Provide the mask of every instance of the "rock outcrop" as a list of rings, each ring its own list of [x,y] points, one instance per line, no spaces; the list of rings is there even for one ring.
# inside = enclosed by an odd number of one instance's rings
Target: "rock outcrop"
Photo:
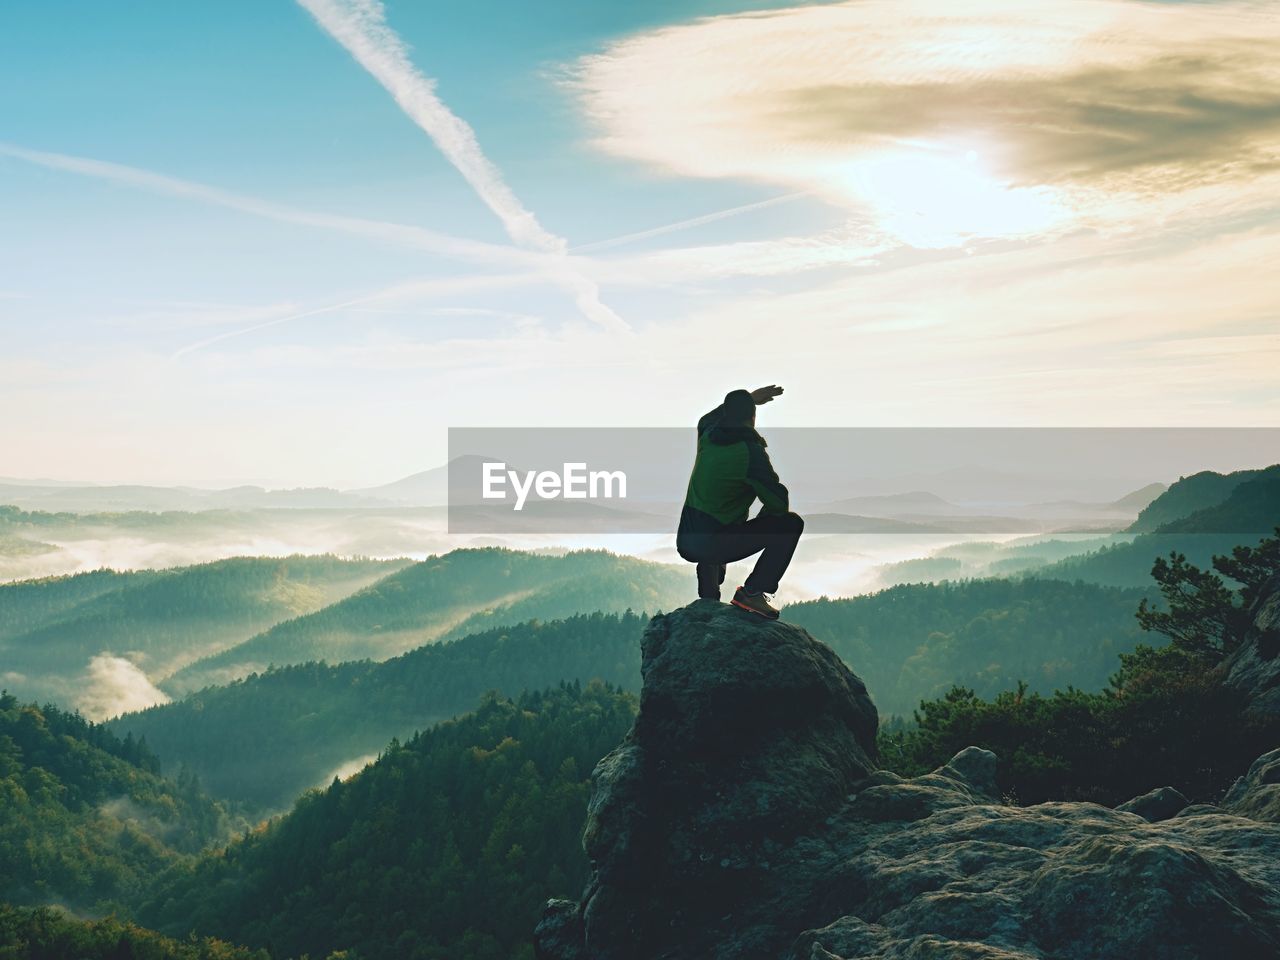
[[[825,647],[799,628],[703,601],[654,620],[643,640],[644,686],[639,714],[629,737],[597,766],[584,843],[594,871],[581,900],[550,902],[534,939],[542,960],[857,960],[903,958],[1274,958],[1280,949],[1280,749],[1260,759],[1219,806],[1191,805],[1161,790],[1132,802],[1133,812],[1084,803],[1049,803],[1023,808],[1007,806],[995,795],[996,756],[972,746],[929,775],[908,779],[875,768],[875,711],[861,682]]]
[[[543,956],[571,957],[575,953],[552,950],[551,942],[579,942],[590,958],[656,957],[679,945],[695,956],[731,928],[737,941],[772,944],[785,935],[776,923],[803,903],[804,890],[793,904],[778,903],[778,879],[785,871],[797,885],[808,878],[790,874],[784,861],[800,839],[842,806],[854,785],[873,773],[878,717],[862,683],[832,651],[800,629],[714,602],[701,601],[675,613],[654,618],[641,640],[643,684],[639,713],[629,737],[597,766],[583,842],[595,873],[581,903],[553,905],[538,935]]]
[[[1242,644],[1224,665],[1225,683],[1243,692],[1248,699],[1250,711],[1265,715],[1280,715],[1280,575],[1276,575],[1260,590],[1249,612],[1252,625]]]

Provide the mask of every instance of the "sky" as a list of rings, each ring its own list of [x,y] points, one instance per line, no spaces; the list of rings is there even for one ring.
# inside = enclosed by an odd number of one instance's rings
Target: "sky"
[[[50,0],[0,7],[0,476],[150,483],[372,486],[442,463],[449,426],[677,426],[692,423],[728,389],[780,383],[787,393],[760,415],[764,426],[1280,426],[1280,19],[1272,2],[1144,3],[1131,0],[861,0],[793,5],[705,0],[414,3],[407,0],[224,0],[216,4]]]

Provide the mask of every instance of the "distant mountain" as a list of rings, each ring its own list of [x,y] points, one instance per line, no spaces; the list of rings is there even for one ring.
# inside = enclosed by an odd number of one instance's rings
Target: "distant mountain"
[[[67,574],[107,567],[118,569],[171,568],[238,556],[334,553],[338,555],[392,558],[446,551],[456,544],[447,539],[445,508],[365,507],[341,509],[308,507],[192,510],[186,511],[52,512],[0,505],[0,544],[10,538],[53,549],[43,555],[31,553],[20,543],[14,544],[25,556],[7,548],[0,550],[0,579],[26,579]]]
[[[1206,569],[1215,555],[1229,554],[1236,545],[1253,545],[1280,525],[1280,464],[1260,470],[1241,471],[1227,475],[1205,472],[1181,479],[1148,506],[1130,529],[1143,531],[1130,542],[1117,542],[1084,554],[1062,559],[1036,570],[1036,576],[1075,578],[1112,585],[1142,585],[1148,583],[1154,559],[1175,552],[1184,554],[1191,563]]]
[[[211,793],[265,814],[287,808],[306,788],[326,784],[336,770],[376,754],[392,737],[404,738],[435,723],[473,709],[483,692],[496,689],[510,696],[568,681],[603,680],[631,691],[639,688],[639,639],[647,619],[634,614],[593,614],[563,620],[531,622],[482,632],[453,641],[428,645],[384,662],[361,661],[332,665],[313,663],[274,669],[225,686],[208,688],[179,701],[120,717],[109,725],[121,736],[144,737],[169,768],[187,767],[197,774]]]
[[[602,551],[575,551],[559,556],[539,555],[496,548],[458,550],[412,565],[323,610],[282,623],[215,656],[200,661],[173,675],[163,686],[174,694],[232,680],[270,667],[320,660],[387,659],[423,644],[524,620],[561,618],[585,611],[621,612],[629,609],[651,613],[681,605],[695,592],[690,568],[663,565]]]
[[[461,475],[470,475],[471,470],[478,471],[486,458],[474,455],[465,455],[453,459],[447,464],[414,474],[393,482],[377,486],[346,491],[352,495],[392,504],[407,506],[441,506],[449,503],[449,482],[450,470],[461,471]]]
[[[1152,566],[1157,557],[1166,557],[1172,552],[1183,553],[1191,563],[1205,569],[1215,555],[1229,555],[1236,545],[1255,545],[1265,532],[1253,534],[1237,533],[1158,532],[1139,536],[1128,542],[1117,542],[1083,554],[1069,557],[1035,569],[1034,576],[1088,581],[1094,583],[1117,586],[1142,586],[1150,583]]]
[[[825,505],[825,509],[833,512],[868,516],[893,517],[908,514],[920,515],[929,514],[952,515],[965,512],[963,508],[935,494],[924,491],[907,492],[876,496],[859,496],[838,500]]]
[[[1234,487],[1226,499],[1214,506],[1206,507],[1179,519],[1170,521],[1157,528],[1160,534],[1190,533],[1201,534],[1239,533],[1263,534],[1280,525],[1280,465],[1260,472],[1252,479],[1243,481]]]
[[[330,488],[271,489],[250,485],[215,490],[178,486],[171,487],[130,484],[119,485],[101,484],[81,486],[51,483],[13,483],[0,481],[0,503],[41,511],[99,512],[141,510],[146,511],[194,511],[219,509],[298,508],[355,508],[384,506],[388,504],[367,497]]]
[[[0,899],[19,904],[66,903],[94,911],[135,896],[162,867],[227,836],[231,826],[224,809],[204,796],[190,776],[168,781],[159,775],[158,763],[144,743],[118,738],[103,728],[56,709],[23,703],[12,695],[0,694],[0,797],[4,797],[0,826]]]
[[[1243,470],[1225,474],[1207,471],[1181,478],[1143,509],[1128,531],[1136,533],[1151,533],[1168,524],[1188,517],[1197,512],[1223,503],[1240,484],[1266,475],[1273,476],[1280,475],[1280,464],[1263,469]]]
[[[635,699],[595,685],[528,694],[514,701],[490,697],[473,713],[419,735],[403,744],[393,742],[371,766],[349,779],[303,797],[290,814],[187,867],[177,867],[159,876],[136,915],[146,924],[177,937],[193,931],[271,950],[278,957],[323,956],[348,947],[367,960],[396,960],[411,957],[469,960],[531,956],[529,932],[548,897],[578,894],[588,867],[580,843],[591,769],[621,738],[634,719]]]
[[[562,680],[603,679],[629,690],[638,690],[640,617],[595,614],[487,630],[455,641],[431,644],[382,663],[308,664],[272,670],[115,720],[111,729],[147,739],[167,765],[189,765],[216,796],[249,804],[257,811],[280,809],[303,789],[323,781],[334,770],[375,752],[380,744],[467,709],[479,693],[494,688],[512,696]],[[940,586],[914,584],[863,597],[789,604],[785,617],[810,629],[861,671],[883,713],[908,715],[922,699],[937,696],[958,682],[988,697],[1023,679],[1043,693],[1063,685],[1100,690],[1114,670],[1116,653],[1130,651],[1143,637],[1133,616],[1140,599],[1153,591],[1108,589],[1090,584],[1029,580],[981,580]]]
[[[118,484],[0,478],[0,503],[45,511],[99,512],[136,510],[159,511],[184,511],[221,509],[308,508],[334,509],[443,506],[447,504],[450,467],[468,470],[484,462],[483,457],[469,455],[384,485],[346,490],[323,487],[273,488],[249,484],[215,489],[176,485]]]
[[[1114,542],[1113,535],[1083,539],[1042,536],[1027,537],[1005,542],[969,541],[950,545],[934,551],[927,556],[882,565],[877,571],[879,584],[886,587],[900,584],[1028,575],[1034,576],[1051,564],[1064,558],[1082,555]],[[1140,580],[1136,585],[1143,585],[1147,580]]]
[[[0,585],[0,650],[5,640],[54,622],[66,616],[76,608],[105,594],[151,582],[162,574],[156,571],[119,572],[108,569],[68,576],[44,578]]]
[[[1118,512],[1136,511],[1140,512],[1150,505],[1153,501],[1165,493],[1169,489],[1164,483],[1151,483],[1116,500],[1110,506]]]
[[[991,579],[935,584],[908,584],[865,596],[788,604],[783,616],[828,644],[862,676],[882,716],[911,714],[923,699],[939,697],[956,684],[990,697],[1025,680],[1031,690],[1048,693],[1057,688],[1101,689],[1115,668],[1117,653],[1131,651],[1144,637],[1133,616],[1141,599],[1155,590],[1122,589],[1031,577],[1023,579]]]
[[[1073,500],[1028,503],[1017,501],[984,500],[958,504],[932,493],[920,491],[880,496],[863,496],[834,501],[807,512],[811,532],[899,532],[885,523],[904,524],[900,532],[941,532],[1037,533],[1057,531],[1113,530],[1137,515],[1140,510],[1166,488],[1161,484],[1150,484],[1110,503]]]
[[[945,526],[929,522],[916,522],[893,518],[872,516],[850,515],[835,513],[810,513],[805,516],[806,529],[809,533],[838,534],[913,533],[938,533],[944,530]]]
[[[54,479],[55,478],[24,478],[0,477],[0,485],[7,486],[26,486],[39,488],[62,487],[88,487],[102,484],[91,481]]]
[[[101,678],[104,683],[148,685],[201,657],[244,641],[279,621],[320,609],[405,566],[409,561],[355,561],[322,557],[236,558],[172,570],[119,573],[108,571],[0,585],[0,663],[4,664],[3,678],[8,687],[27,696],[87,707],[85,698],[111,692],[92,690],[84,672],[96,657],[122,658]]]

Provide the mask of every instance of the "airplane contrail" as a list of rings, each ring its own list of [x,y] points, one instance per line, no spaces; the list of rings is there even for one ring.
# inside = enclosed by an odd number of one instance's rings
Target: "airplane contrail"
[[[435,82],[411,63],[404,41],[387,25],[382,0],[296,0],[324,30],[390,93],[405,114],[427,135],[497,217],[514,243],[527,250],[563,256],[567,253],[567,242],[543,228],[532,212],[523,205],[482,150],[470,125],[451,111],[436,93]],[[589,318],[608,329],[623,333],[631,328],[599,298],[598,285],[565,259],[548,270],[572,295],[580,310]]]
[[[664,225],[611,238],[575,246],[569,250],[574,254],[593,252],[609,249],[629,243],[692,228],[731,217],[782,204],[813,195],[815,191],[800,191],[771,198],[710,213]]]
[[[156,193],[187,198],[281,222],[332,229],[411,246],[451,258],[491,264],[528,266],[536,261],[529,253],[504,246],[454,236],[406,224],[309,211],[126,165],[79,156],[33,150],[0,141],[0,154],[47,168],[123,184]]]
[[[182,347],[173,352],[168,359],[172,361],[220,342],[309,317],[336,312],[343,309],[413,293],[449,293],[462,292],[475,287],[511,286],[526,282],[536,282],[542,278],[536,273],[524,273],[499,276],[469,277],[405,282],[353,298],[279,316],[205,338]]]

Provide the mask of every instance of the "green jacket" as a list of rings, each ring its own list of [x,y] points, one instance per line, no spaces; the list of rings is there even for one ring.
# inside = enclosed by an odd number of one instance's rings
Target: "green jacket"
[[[773,469],[762,440],[752,427],[720,427],[721,407],[701,417],[698,426],[697,455],[688,486],[678,534],[678,549],[680,540],[690,536],[713,533],[725,526],[745,521],[754,502],[758,499],[762,505],[762,513],[786,513],[789,509],[789,493]]]

